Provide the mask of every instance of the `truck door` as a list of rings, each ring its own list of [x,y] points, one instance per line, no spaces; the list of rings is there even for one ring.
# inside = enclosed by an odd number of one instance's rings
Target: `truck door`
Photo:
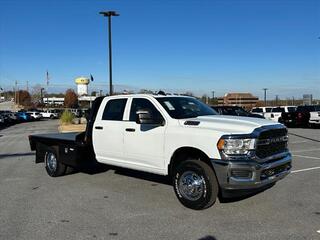
[[[106,163],[113,163],[113,161],[119,162],[119,161],[123,160],[123,140],[124,126],[123,117],[126,104],[127,100],[126,98],[120,98],[116,99],[112,99],[108,100],[104,108],[103,112],[99,112],[97,116],[94,124],[93,133],[93,144],[96,157],[99,162]],[[103,105],[100,106],[103,107]]]
[[[128,161],[133,163],[139,166],[143,169],[155,172],[162,172],[164,168],[164,139],[166,126],[155,125],[151,124],[136,124],[136,114],[137,110],[144,109],[149,109],[154,116],[158,116],[164,118],[160,112],[151,101],[145,98],[133,98],[131,104],[130,112],[129,117],[129,121],[126,121],[126,125],[124,133],[124,153],[125,157]]]

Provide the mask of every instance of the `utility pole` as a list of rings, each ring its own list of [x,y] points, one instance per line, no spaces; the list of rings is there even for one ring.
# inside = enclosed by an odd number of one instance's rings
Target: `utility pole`
[[[279,101],[278,95],[276,95],[276,106],[278,106],[278,99]]]
[[[28,93],[29,91],[29,81],[27,79],[26,84],[26,89]]]
[[[294,97],[294,96],[292,96],[292,106],[294,106],[294,100],[295,102]]]
[[[41,101],[40,99],[42,105],[43,103],[43,92],[44,88],[41,87],[40,91],[40,95]]]
[[[15,89],[14,87],[15,93],[15,103],[16,105],[18,101],[17,100],[17,80],[15,80]]]
[[[214,104],[215,91],[212,91],[212,104]]]
[[[267,103],[267,92],[268,88],[263,88],[264,92],[264,104],[266,107]]]
[[[46,104],[47,106],[47,112],[49,110],[49,106],[48,95],[49,79],[49,74],[47,69],[46,75],[46,79],[47,93],[46,92],[47,98]]]
[[[111,97],[113,94],[112,77],[112,44],[111,40],[112,38],[111,33],[112,35],[111,26],[111,20],[112,16],[119,16],[119,14],[114,11],[106,11],[102,12],[98,12],[105,17],[108,17],[108,32],[109,40],[108,38],[109,52],[109,93]]]

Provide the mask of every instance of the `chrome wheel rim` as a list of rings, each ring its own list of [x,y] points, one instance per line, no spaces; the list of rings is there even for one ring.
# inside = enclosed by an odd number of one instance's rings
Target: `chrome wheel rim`
[[[54,154],[52,153],[47,153],[46,158],[46,163],[48,164],[46,164],[48,168],[51,172],[55,171],[57,166],[57,160]]]
[[[200,199],[204,192],[205,188],[205,183],[203,177],[192,171],[186,171],[180,177],[178,185],[180,194],[186,199],[193,201]]]

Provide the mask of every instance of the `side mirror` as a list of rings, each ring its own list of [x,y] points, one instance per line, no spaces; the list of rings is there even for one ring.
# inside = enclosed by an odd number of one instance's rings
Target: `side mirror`
[[[154,117],[149,109],[141,109],[136,112],[136,123],[139,124],[157,124],[161,125],[163,124],[163,120],[159,118],[156,118]]]

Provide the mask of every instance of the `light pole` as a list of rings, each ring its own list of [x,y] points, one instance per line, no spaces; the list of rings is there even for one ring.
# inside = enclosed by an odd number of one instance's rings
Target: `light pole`
[[[267,91],[268,89],[267,88],[263,88],[264,92],[264,104],[266,107],[267,103],[267,98],[266,100],[267,95]]]
[[[111,18],[114,16],[119,16],[119,14],[114,11],[108,11],[104,12],[98,12],[105,17],[108,17],[108,31],[109,53],[109,92],[110,96],[113,95],[112,78],[112,53],[111,30]]]

